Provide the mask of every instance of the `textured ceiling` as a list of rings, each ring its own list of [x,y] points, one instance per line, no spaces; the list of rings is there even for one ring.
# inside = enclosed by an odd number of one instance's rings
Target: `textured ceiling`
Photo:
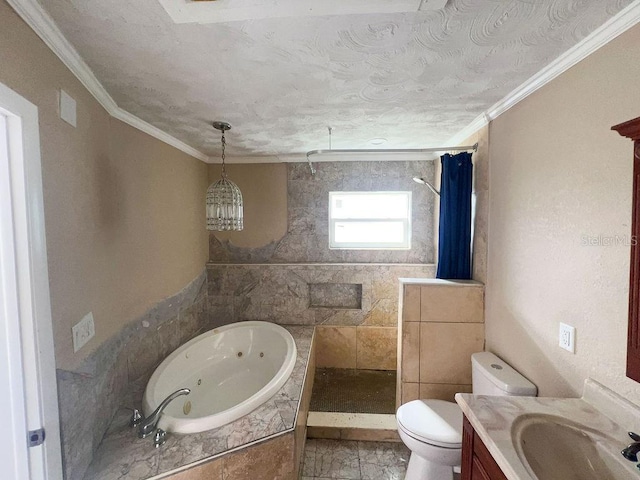
[[[443,10],[413,12],[265,18],[225,23],[175,23],[158,0],[39,0],[69,40],[73,44],[120,107],[209,155],[219,155],[219,135],[209,126],[212,120],[225,120],[234,126],[227,135],[230,155],[286,155],[328,147],[328,126],[333,127],[332,148],[372,148],[371,139],[386,138],[381,148],[415,148],[441,145],[472,121],[478,115],[632,2],[627,0],[450,0]]]

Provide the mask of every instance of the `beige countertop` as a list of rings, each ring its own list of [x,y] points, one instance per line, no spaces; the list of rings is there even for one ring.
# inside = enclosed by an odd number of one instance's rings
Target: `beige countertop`
[[[583,398],[508,397],[504,396],[489,396],[458,393],[455,397],[463,412],[506,476],[510,480],[537,480],[531,468],[520,460],[514,439],[514,432],[521,421],[534,415],[544,415],[554,417],[560,417],[570,423],[598,433],[601,437],[607,439],[600,445],[619,458],[623,469],[629,470],[631,477],[640,479],[640,473],[632,462],[626,461],[618,452],[631,442],[626,432],[632,430],[637,431],[640,420],[640,408],[626,401],[607,388],[592,380],[586,380]]]

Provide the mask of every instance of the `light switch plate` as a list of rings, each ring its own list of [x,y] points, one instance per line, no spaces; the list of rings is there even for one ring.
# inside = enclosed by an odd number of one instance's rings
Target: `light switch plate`
[[[559,346],[564,349],[572,353],[575,353],[575,335],[576,331],[575,327],[560,322],[559,331]]]
[[[74,352],[76,352],[82,348],[89,340],[95,336],[95,331],[94,318],[92,312],[90,312],[82,318],[82,320],[72,327],[72,333]]]
[[[73,98],[63,90],[60,90],[59,101],[59,106],[60,118],[62,119],[74,127],[78,126],[77,125],[77,115],[76,102],[74,98]]]

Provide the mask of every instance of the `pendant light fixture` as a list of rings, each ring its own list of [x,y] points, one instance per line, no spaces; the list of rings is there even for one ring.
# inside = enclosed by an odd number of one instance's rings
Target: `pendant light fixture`
[[[213,122],[213,127],[222,132],[221,145],[222,143],[222,168],[221,179],[210,185],[207,191],[206,205],[207,223],[207,230],[218,231],[239,231],[243,229],[243,198],[238,186],[227,178],[225,166],[225,149],[226,145],[225,134],[232,127],[227,122]]]

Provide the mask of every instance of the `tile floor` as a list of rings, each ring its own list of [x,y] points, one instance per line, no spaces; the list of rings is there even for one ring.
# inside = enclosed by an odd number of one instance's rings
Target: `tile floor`
[[[317,439],[306,439],[305,454],[302,476],[302,480],[336,479],[345,480],[403,480],[410,455],[409,451],[402,443],[386,442],[371,442]]]

